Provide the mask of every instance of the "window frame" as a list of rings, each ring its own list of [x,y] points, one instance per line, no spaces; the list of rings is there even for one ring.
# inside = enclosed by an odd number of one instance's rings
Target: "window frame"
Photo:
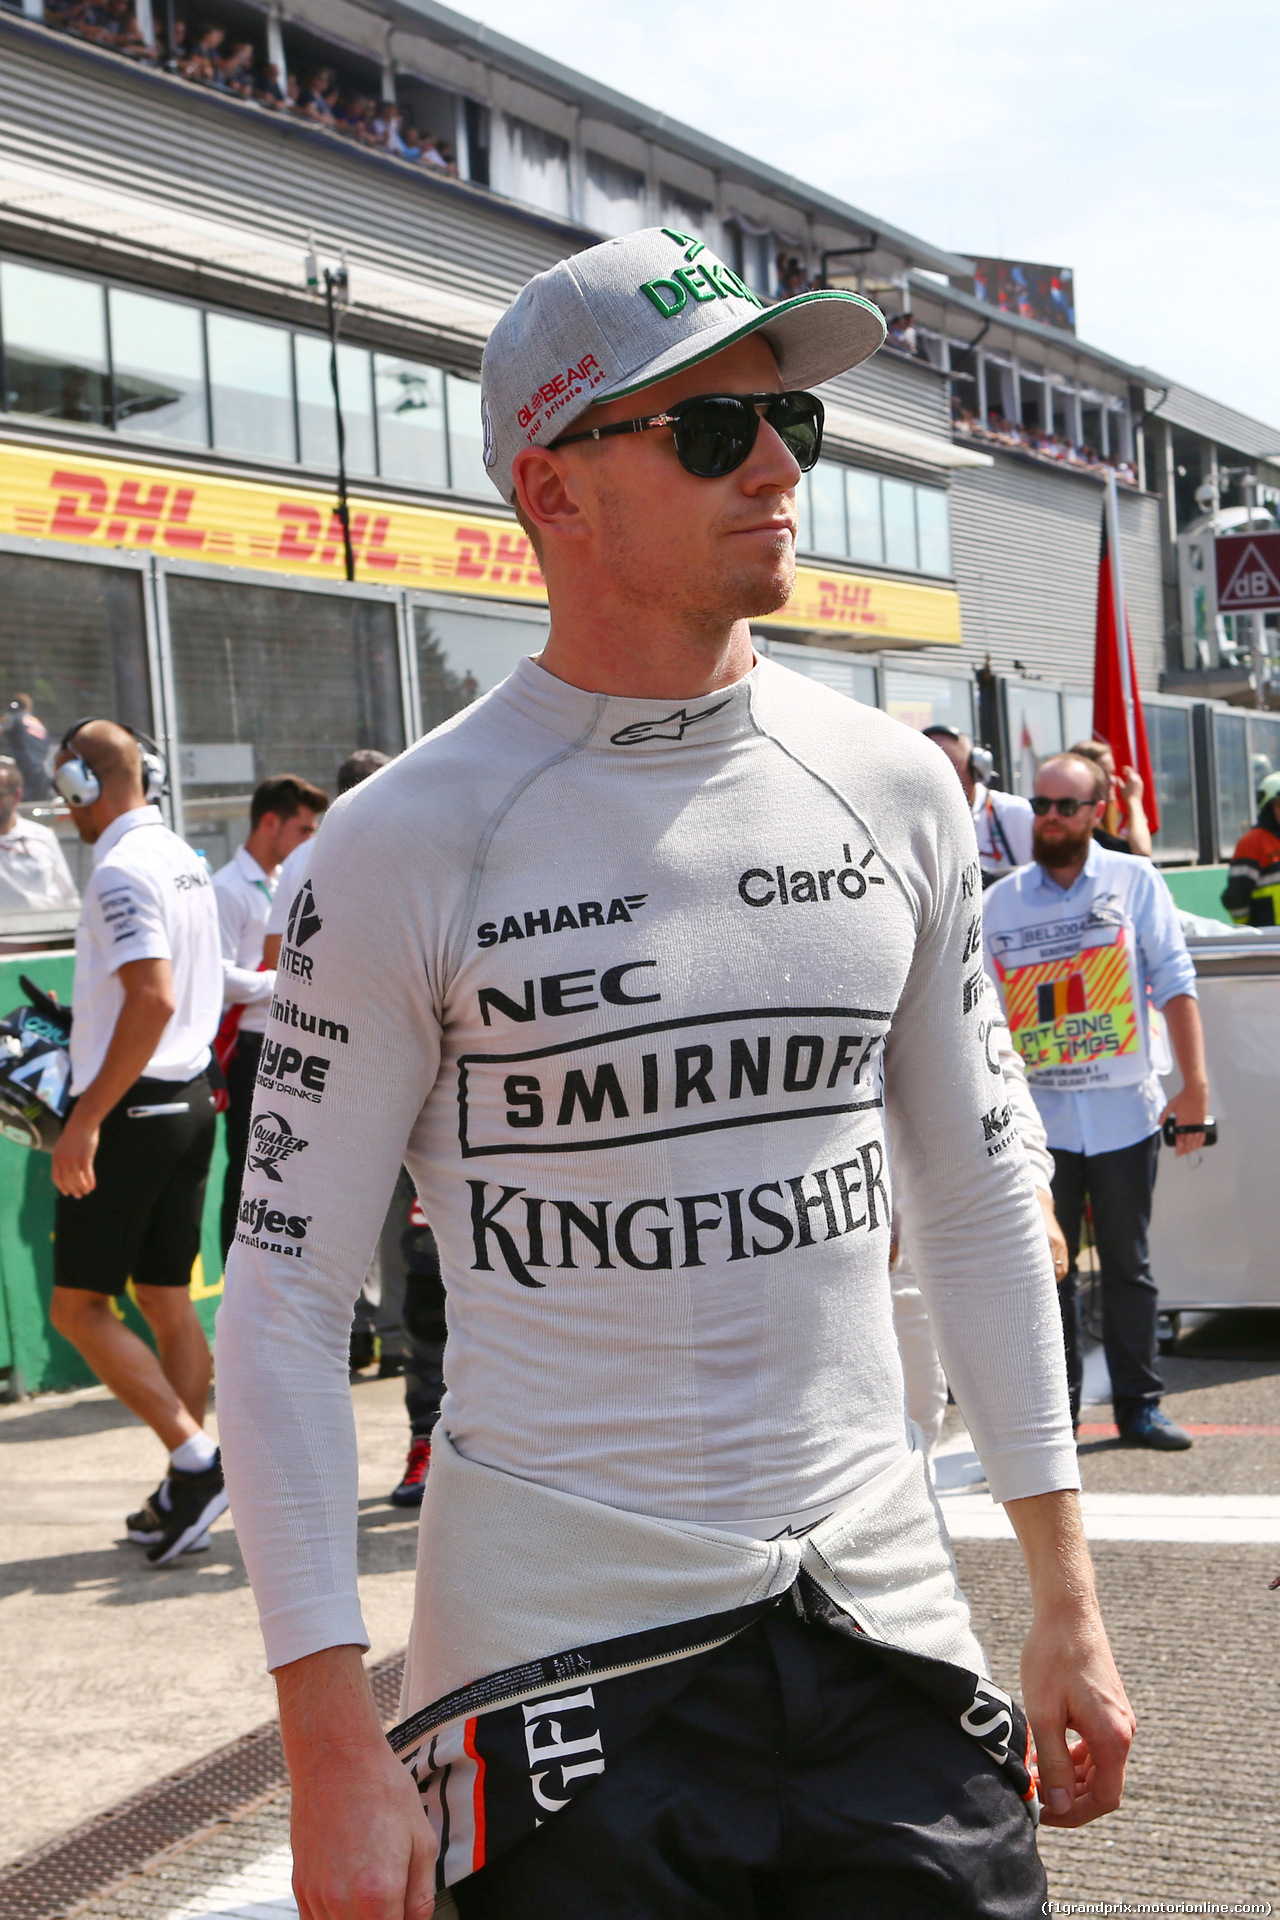
[[[797,492],[798,527],[797,556],[800,561],[843,565],[855,570],[871,569],[879,574],[931,583],[955,583],[950,489],[946,484],[918,480],[844,459],[823,457],[810,472],[802,476]],[[819,469],[836,470],[842,475],[843,513],[846,540],[842,552],[800,543],[800,536],[814,537],[812,477]],[[886,558],[884,489],[886,481],[911,488],[912,512],[916,564],[912,568],[893,563]],[[851,553],[852,535],[848,474],[875,482],[880,538],[880,559],[856,557]],[[919,495],[924,492],[939,495],[946,504],[947,538],[949,568],[945,574],[927,570],[921,565]]]
[[[328,333],[248,310],[210,303],[156,289],[143,283],[43,262],[1,247],[0,261],[75,280],[99,289],[107,354],[105,423],[92,429],[142,456],[222,456],[275,472],[320,472],[303,461],[297,341],[305,338],[328,346]],[[185,308],[199,315],[203,377],[204,443],[139,434],[117,424],[116,377],[111,327],[111,292],[144,296]],[[369,379],[374,462],[373,472],[348,475],[355,485],[368,479],[429,494],[458,492],[469,501],[487,496],[462,489],[454,480],[455,465],[448,395],[450,375],[476,385],[478,371],[354,340],[339,342],[366,355]],[[285,457],[216,445],[209,335],[210,317],[273,328],[287,336],[293,455]],[[442,382],[446,478],[442,484],[414,482],[383,474],[374,357],[380,353],[438,374]],[[0,420],[36,421],[71,430],[86,424],[11,411],[4,405],[8,392],[8,352],[3,307],[0,301]]]

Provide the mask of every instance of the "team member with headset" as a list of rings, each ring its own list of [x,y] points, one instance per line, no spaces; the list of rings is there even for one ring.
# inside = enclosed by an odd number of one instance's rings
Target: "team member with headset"
[[[233,1009],[239,1013],[228,1051],[222,1051],[228,1096],[224,1137],[228,1156],[221,1213],[221,1247],[224,1260],[234,1237],[258,1067],[275,981],[274,971],[265,966],[263,951],[265,933],[283,861],[313,836],[329,800],[323,790],[291,774],[260,781],[251,799],[249,837],[212,879],[222,939],[226,1012],[219,1044],[221,1049]]]
[[[975,746],[970,736],[944,723],[923,729],[926,737],[942,750],[955,769],[970,806],[978,842],[979,858],[984,889],[1032,859],[1032,812],[1030,804],[1025,798],[995,789],[991,784],[994,774],[994,761],[989,749]]]
[[[58,755],[54,783],[95,858],[77,934],[71,1051],[74,1103],[53,1152],[52,1173],[58,1191],[51,1321],[114,1394],[153,1429],[170,1454],[166,1479],[126,1527],[154,1565],[164,1565],[203,1543],[207,1528],[227,1504],[219,1453],[203,1426],[211,1371],[209,1348],[189,1296],[215,1128],[214,1094],[207,1074],[224,991],[218,921],[211,880],[197,854],[165,826],[156,803],[165,781],[164,761],[150,738],[102,718],[86,718],[67,730]],[[117,1318],[112,1309],[132,1276],[139,1308],[155,1336],[155,1353]]]

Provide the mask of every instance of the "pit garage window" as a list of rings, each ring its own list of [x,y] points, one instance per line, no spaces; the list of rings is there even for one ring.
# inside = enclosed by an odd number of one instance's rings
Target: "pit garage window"
[[[249,584],[242,580],[167,572],[166,585],[187,838],[205,850],[215,867],[230,856],[247,828],[248,801],[255,783],[270,775],[296,773],[333,794],[338,764],[356,748],[375,748],[394,756],[405,746],[395,608],[390,599]]]
[[[110,387],[104,288],[97,282],[53,274],[5,260],[0,266],[0,303],[4,329],[6,409],[40,417],[101,426],[111,424]]]
[[[943,489],[921,485],[824,460],[802,478],[797,489],[798,549],[803,552],[940,577],[951,577],[951,563],[948,495]]]
[[[331,475],[337,468],[337,438],[327,337],[102,283],[87,276],[50,272],[6,259],[0,263],[0,329],[4,411],[105,427],[135,441],[208,447],[277,465],[302,465]],[[338,363],[349,473],[493,499],[483,457],[478,379],[343,341]]]
[[[10,703],[19,702],[26,739],[22,756],[24,783],[23,811],[55,827],[78,885],[82,886],[92,864],[51,784],[52,761],[65,730],[78,719],[94,715],[118,719],[149,733],[154,731],[149,685],[143,572],[137,565],[98,565],[0,551],[0,723],[20,720]],[[8,739],[0,741],[0,752],[14,751]]]
[[[946,725],[968,734],[973,732],[973,702],[972,681],[967,677],[930,674],[890,666],[882,671],[883,707],[893,717],[920,730],[933,725]]]
[[[424,730],[429,732],[507,677],[522,658],[540,652],[548,637],[549,621],[535,613],[511,612],[501,607],[483,610],[439,604],[418,604],[414,610],[417,668]]]

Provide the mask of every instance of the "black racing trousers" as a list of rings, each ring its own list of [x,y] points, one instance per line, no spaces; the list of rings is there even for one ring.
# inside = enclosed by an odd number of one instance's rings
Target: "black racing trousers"
[[[1059,1286],[1073,1424],[1078,1423],[1083,1375],[1083,1358],[1077,1283],[1077,1262],[1084,1204],[1090,1202],[1100,1271],[1104,1348],[1111,1380],[1113,1405],[1120,1426],[1144,1403],[1157,1403],[1164,1389],[1157,1363],[1158,1290],[1150,1272],[1148,1240],[1160,1137],[1158,1133],[1124,1148],[1092,1156],[1052,1148],[1055,1170],[1052,1187],[1055,1210],[1069,1250],[1068,1276]]]
[[[227,1164],[223,1190],[220,1224],[222,1256],[224,1265],[235,1236],[244,1170],[248,1147],[258,1067],[264,1036],[259,1033],[240,1033],[225,1070],[228,1104],[224,1117]]]
[[[613,1760],[603,1775],[534,1833],[451,1890],[462,1920],[1029,1920],[1041,1914],[1047,1890],[1029,1813],[1000,1769],[938,1706],[854,1639],[801,1620],[782,1604],[715,1654],[695,1681]]]

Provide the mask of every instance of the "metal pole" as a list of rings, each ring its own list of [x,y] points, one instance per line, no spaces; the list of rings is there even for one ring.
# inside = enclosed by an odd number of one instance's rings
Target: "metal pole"
[[[166,0],[165,14],[166,22],[166,53],[165,68],[170,71],[176,71],[178,64],[178,56],[176,44],[176,15],[175,0]]]
[[[345,431],[339,384],[338,355],[339,311],[334,297],[336,289],[345,293],[347,281],[346,268],[335,270],[324,268],[324,281],[331,352],[330,369],[335,411],[338,464],[338,517],[342,528],[346,578],[349,583],[355,581],[355,564],[351,538],[345,459]]]
[[[1107,523],[1117,640],[1122,689],[1129,735],[1129,751],[1136,771],[1137,751],[1134,700],[1121,555],[1117,483],[1114,471],[1107,471],[1105,505]]]
[[[1253,612],[1250,617],[1252,630],[1252,673],[1256,709],[1261,710],[1266,706],[1265,688],[1270,678],[1265,626],[1265,613]],[[1244,532],[1252,532],[1256,500],[1257,474],[1247,470],[1241,475],[1244,503],[1249,516]]]

